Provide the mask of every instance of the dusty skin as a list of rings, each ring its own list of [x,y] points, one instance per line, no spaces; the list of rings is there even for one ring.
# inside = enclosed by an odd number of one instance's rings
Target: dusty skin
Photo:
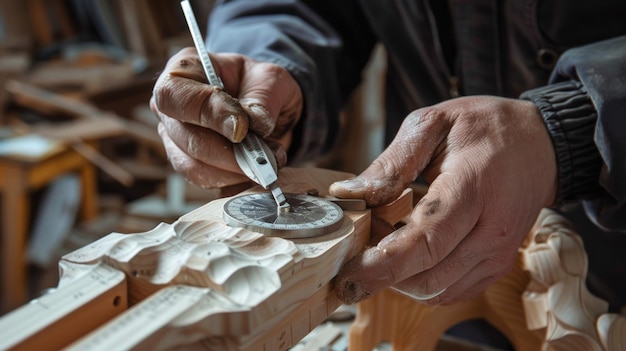
[[[183,58],[169,71],[169,78],[163,77],[158,90],[157,101],[160,111],[166,114],[175,115],[175,109],[184,105],[184,122],[191,123],[210,128],[222,134],[232,142],[240,142],[248,132],[249,122],[248,115],[237,99],[218,87],[207,85],[204,73],[200,68],[200,63],[197,57]],[[158,95],[170,95],[171,99],[161,99]],[[171,107],[169,103],[174,103]]]

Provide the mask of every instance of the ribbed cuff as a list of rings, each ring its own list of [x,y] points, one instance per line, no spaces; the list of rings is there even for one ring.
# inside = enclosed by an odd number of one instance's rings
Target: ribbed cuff
[[[593,198],[599,194],[600,188],[598,180],[602,163],[600,155],[594,142],[594,134],[597,117],[596,111],[587,93],[581,83],[576,81],[568,81],[538,88],[524,92],[519,98],[532,101],[537,107],[545,122],[553,143],[558,166],[558,191],[555,206],[561,205],[579,200]]]

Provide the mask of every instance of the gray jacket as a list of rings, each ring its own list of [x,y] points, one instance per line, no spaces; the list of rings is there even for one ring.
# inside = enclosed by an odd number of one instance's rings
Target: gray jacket
[[[543,116],[555,146],[559,175],[558,203],[584,201],[588,215],[600,226],[626,232],[626,19],[626,2],[603,0],[587,1],[527,0],[509,1],[487,0],[387,0],[309,0],[225,0],[217,2],[209,22],[207,42],[210,50],[217,52],[238,52],[260,60],[274,62],[287,68],[299,82],[305,95],[305,111],[302,121],[296,128],[296,146],[291,154],[292,160],[312,158],[328,150],[334,145],[338,127],[338,111],[361,79],[361,72],[376,42],[382,42],[387,49],[389,60],[387,80],[387,139],[394,135],[402,120],[410,111],[460,95],[485,94],[528,99],[537,105]]]

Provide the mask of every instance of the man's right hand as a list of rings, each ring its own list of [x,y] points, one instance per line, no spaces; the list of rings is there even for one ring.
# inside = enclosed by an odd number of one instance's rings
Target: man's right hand
[[[286,164],[286,153],[291,141],[292,130],[301,114],[304,103],[299,85],[287,70],[275,64],[259,62],[238,54],[210,54],[213,65],[224,85],[224,90],[208,84],[199,56],[194,48],[185,48],[171,58],[156,82],[150,104],[151,108],[160,120],[158,130],[172,166],[190,182],[203,187],[223,187],[243,182],[248,180],[235,161],[232,143],[240,142],[249,131],[254,131],[268,142],[275,154],[279,167]]]

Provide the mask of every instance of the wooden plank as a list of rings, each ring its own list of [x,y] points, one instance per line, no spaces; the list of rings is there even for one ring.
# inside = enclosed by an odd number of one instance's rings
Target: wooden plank
[[[132,174],[114,162],[86,143],[81,141],[75,141],[70,144],[73,150],[84,157],[104,172],[123,185],[127,187],[132,186],[135,180]]]
[[[127,59],[120,62],[110,62],[87,65],[64,61],[52,61],[40,63],[21,78],[28,83],[44,88],[53,89],[73,88],[79,90],[84,94],[92,94],[112,88],[131,81],[135,76],[135,70],[132,59]]]
[[[133,136],[162,152],[163,149],[161,140],[156,130],[136,122],[130,121],[123,118],[112,113],[101,110],[92,104],[67,97],[21,82],[13,80],[7,83],[6,88],[16,102],[21,105],[26,106],[40,112],[50,114],[61,113],[78,118],[104,120],[105,119],[112,119],[129,135]],[[108,124],[105,120],[103,123]]]
[[[120,123],[119,119],[109,118],[100,118],[98,119],[83,119],[73,120],[69,122],[60,122],[45,124],[41,123],[29,128],[29,131],[50,139],[66,142],[72,142],[78,140],[97,140],[111,137],[120,136],[126,134],[124,124]]]
[[[46,114],[55,114],[59,113],[68,115],[73,117],[88,118],[94,118],[100,111],[94,107],[86,103],[51,92],[51,91],[39,88],[33,85],[24,83],[16,80],[13,80],[6,83],[6,88],[15,102],[22,106],[26,106],[36,111]]]
[[[101,325],[127,308],[126,289],[126,281],[123,273],[104,265],[84,266],[65,264],[62,267],[66,276],[73,276],[73,280],[69,283],[61,282],[58,289],[39,298],[2,317],[0,321],[0,328],[3,332],[3,336],[0,340],[0,350],[55,350],[60,349]]]

